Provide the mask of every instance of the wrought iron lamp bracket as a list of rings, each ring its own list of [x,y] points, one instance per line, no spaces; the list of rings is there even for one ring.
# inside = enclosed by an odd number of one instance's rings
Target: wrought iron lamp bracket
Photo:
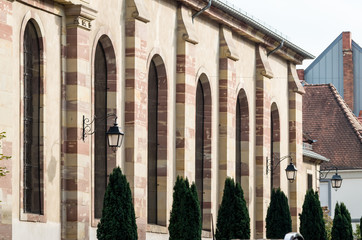
[[[282,161],[289,158],[291,163],[293,163],[293,159],[291,155],[288,155],[281,158],[277,157],[278,156],[274,153],[272,157],[270,158],[266,157],[266,173],[268,176],[268,173],[275,170]],[[274,160],[275,160],[279,161],[277,162],[274,167]]]
[[[117,123],[117,118],[118,118],[116,114],[114,113],[110,113],[106,115],[106,116],[98,118],[95,114],[92,120],[89,120],[91,119],[85,117],[85,115],[83,115],[82,128],[82,135],[81,139],[83,140],[84,143],[88,135],[90,135],[94,134],[93,124],[96,119],[102,120],[107,119],[110,117],[115,117],[114,122]]]
[[[333,167],[329,168],[325,168],[322,170],[318,170],[318,171],[320,174],[319,178],[320,180],[322,179],[326,179],[327,175],[329,174],[331,170],[336,170],[336,174],[338,174],[338,168],[336,167]],[[328,171],[325,173],[323,172]]]

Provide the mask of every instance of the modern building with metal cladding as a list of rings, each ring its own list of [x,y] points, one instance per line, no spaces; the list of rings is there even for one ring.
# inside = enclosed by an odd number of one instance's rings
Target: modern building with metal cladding
[[[6,131],[6,138],[2,139],[1,152],[12,159],[0,161],[0,166],[6,166],[9,172],[5,177],[0,177],[0,239],[96,239],[97,224],[102,214],[101,208],[108,177],[114,167],[120,166],[130,183],[137,222],[139,239],[168,239],[168,227],[172,202],[173,186],[178,175],[186,177],[197,185],[202,215],[203,237],[210,240],[221,200],[226,177],[231,177],[242,184],[250,216],[252,238],[265,238],[265,220],[272,187],[279,187],[288,195],[294,231],[299,230],[299,215],[308,186],[318,188],[317,173],[319,165],[303,158],[302,97],[305,92],[298,78],[296,65],[314,57],[272,30],[220,1],[184,0],[0,0],[0,131]],[[116,138],[112,149],[107,142],[110,127],[124,132],[123,143],[118,149]],[[298,169],[294,182],[289,182],[284,171],[291,162]]]
[[[349,106],[353,111],[356,116],[359,116],[362,109],[362,48],[353,40],[350,32],[343,32],[304,70],[304,80],[309,84],[333,84]]]

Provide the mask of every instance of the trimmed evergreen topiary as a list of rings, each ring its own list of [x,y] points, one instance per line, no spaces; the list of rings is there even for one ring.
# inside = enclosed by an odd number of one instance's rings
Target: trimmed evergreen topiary
[[[193,183],[190,188],[187,177],[185,180],[182,177],[178,176],[174,188],[173,199],[173,203],[172,208],[169,227],[168,227],[170,236],[169,239],[172,240],[201,240],[201,216],[200,207],[197,194],[196,185]]]
[[[360,234],[360,238],[362,238],[362,218],[361,216],[360,221],[359,230]]]
[[[339,204],[338,201],[336,204],[334,217],[332,231],[332,240],[353,240],[353,233],[350,214],[346,207],[343,203]]]
[[[292,222],[288,202],[288,200],[283,191],[281,191],[279,187],[278,189],[272,189],[271,200],[270,205],[269,205],[266,218],[266,232],[267,238],[272,239],[283,239],[286,234],[292,231]]]
[[[353,240],[353,234],[352,221],[350,213],[343,202],[340,205],[340,209],[342,216],[344,216],[346,218],[347,222],[346,228],[347,232],[347,236],[346,240]]]
[[[300,215],[300,232],[303,236],[305,240],[326,240],[326,236],[325,225],[323,217],[323,213],[320,204],[318,193],[313,190],[314,189],[309,189],[306,194],[302,209],[302,213]]]
[[[250,220],[248,211],[245,200],[243,195],[243,191],[239,183],[235,184],[233,179],[227,178],[225,181],[222,203],[218,212],[217,223],[216,236],[215,234],[217,240],[242,239],[250,239]]]
[[[100,240],[136,240],[138,239],[136,222],[134,209],[130,187],[125,175],[123,175],[121,169],[118,167],[113,169],[113,171],[109,177],[109,182],[105,193],[102,212],[102,216],[98,225],[97,234],[97,238]]]

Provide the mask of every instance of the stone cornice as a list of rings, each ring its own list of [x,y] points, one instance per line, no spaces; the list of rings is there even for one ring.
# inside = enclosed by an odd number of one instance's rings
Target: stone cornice
[[[70,20],[69,22],[67,19],[67,26],[75,26],[83,28],[89,30],[91,29],[91,21],[95,19],[96,17],[97,11],[93,9],[83,5],[66,5],[65,12],[66,16],[71,19]]]
[[[232,29],[232,31],[250,40],[251,41],[261,45],[270,51],[274,49],[280,45],[280,39],[273,38],[273,36],[261,31],[255,27],[252,26],[246,22],[239,19],[229,14],[214,6],[211,6],[211,8],[204,12],[203,15],[208,17],[215,21],[228,27]],[[292,49],[286,46],[285,46],[276,52],[277,56],[278,55],[289,61],[293,62],[295,64],[301,64],[305,57],[300,54]],[[205,5],[205,1],[201,0],[176,0],[179,2],[192,9],[196,11],[200,11]]]

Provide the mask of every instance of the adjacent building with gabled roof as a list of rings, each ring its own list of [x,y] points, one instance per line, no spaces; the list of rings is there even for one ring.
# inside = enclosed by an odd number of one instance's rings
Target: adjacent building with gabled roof
[[[315,152],[324,156],[331,160],[323,162],[321,166],[322,172],[326,175],[326,179],[321,179],[320,190],[321,204],[328,207],[333,215],[335,202],[344,202],[351,213],[354,220],[356,221],[362,216],[362,208],[360,204],[362,200],[362,194],[356,191],[356,187],[362,185],[362,125],[337,90],[332,84],[318,84],[316,85],[305,85],[305,89],[306,93],[303,97],[303,131],[307,134],[314,140],[313,149]],[[342,176],[343,180],[342,187],[337,191],[331,191],[329,179],[335,174],[335,167],[338,168],[338,173]]]
[[[350,32],[343,32],[304,70],[298,70],[300,79],[305,81],[310,84],[325,84],[332,83],[350,108],[356,116],[359,116],[362,109],[362,48],[354,41],[352,39]]]

